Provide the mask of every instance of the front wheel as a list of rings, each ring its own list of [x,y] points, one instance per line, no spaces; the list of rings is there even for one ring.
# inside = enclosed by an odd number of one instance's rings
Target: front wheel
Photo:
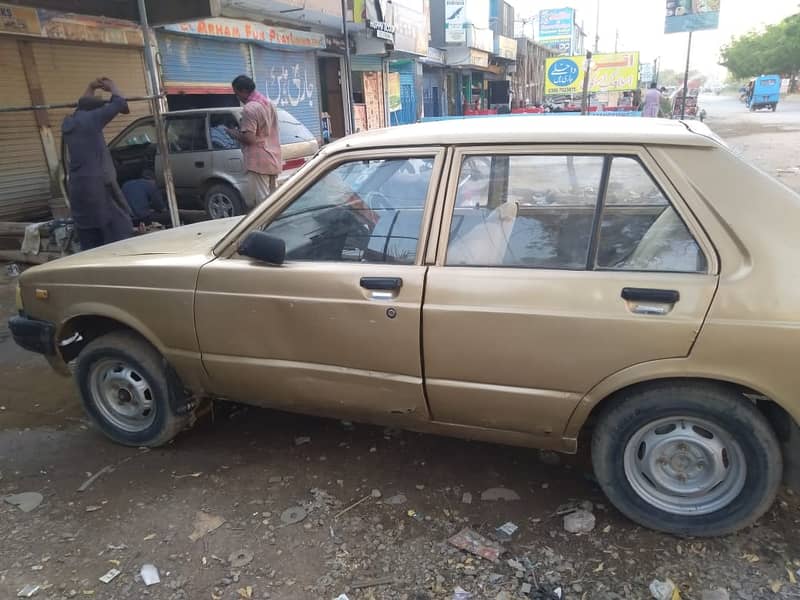
[[[774,431],[754,405],[731,389],[705,384],[686,383],[632,391],[601,415],[592,439],[592,461],[597,479],[607,496],[622,513],[643,526],[677,535],[710,536],[726,535],[751,524],[766,512],[774,500],[782,477],[782,455]]]
[[[245,213],[244,204],[238,191],[232,185],[225,183],[217,183],[210,186],[206,191],[204,195],[204,204],[206,212],[211,219],[219,219],[241,215]]]
[[[143,339],[130,332],[113,332],[93,340],[79,353],[75,375],[84,409],[93,422],[107,437],[122,445],[155,447],[165,444],[176,436],[190,421],[189,414],[179,415],[175,409],[183,392],[170,375],[167,365],[157,350]]]

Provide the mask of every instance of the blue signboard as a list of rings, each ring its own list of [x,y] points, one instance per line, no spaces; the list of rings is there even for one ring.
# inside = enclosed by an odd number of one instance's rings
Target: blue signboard
[[[720,0],[667,0],[666,7],[665,33],[685,32],[718,28],[720,5]]]
[[[571,39],[573,31],[573,27],[575,16],[574,9],[570,8],[563,8],[559,9],[551,9],[541,10],[539,14],[539,38],[543,40],[555,38],[566,38]]]
[[[577,81],[581,74],[580,67],[576,61],[570,58],[557,59],[552,63],[547,71],[547,80],[553,87],[562,88],[567,88]]]

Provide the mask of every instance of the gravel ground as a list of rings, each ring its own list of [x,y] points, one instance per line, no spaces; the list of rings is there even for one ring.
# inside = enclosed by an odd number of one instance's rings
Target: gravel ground
[[[160,599],[333,599],[344,593],[350,599],[547,599],[560,597],[579,600],[652,598],[648,587],[654,579],[674,581],[685,600],[800,598],[800,501],[787,490],[757,526],[720,540],[680,539],[638,528],[609,506],[592,479],[586,456],[569,457],[228,405],[222,405],[166,448],[144,451],[112,445],[85,424],[72,383],[53,374],[42,359],[15,348],[2,324],[0,330],[0,497],[25,492],[40,492],[43,501],[30,512],[0,501],[0,598],[13,598],[26,585],[40,586],[35,598]],[[746,114],[732,99],[708,99],[709,122],[743,155],[800,191],[795,127],[800,128],[800,105],[779,108],[780,121],[758,121],[773,114]],[[520,528],[502,545],[507,552],[495,563],[456,548],[447,540],[467,527],[491,540],[506,521]],[[589,533],[575,534],[564,531],[564,515],[577,508],[590,509],[597,523]],[[13,280],[0,280],[0,312],[13,312]],[[139,573],[145,563],[157,566],[161,582],[146,587]],[[514,499],[481,499],[486,490],[512,490]],[[121,571],[109,584],[98,579],[112,569]],[[77,489],[99,471],[100,475],[83,492]],[[708,595],[719,587],[729,595]],[[472,596],[454,594],[459,587]]]

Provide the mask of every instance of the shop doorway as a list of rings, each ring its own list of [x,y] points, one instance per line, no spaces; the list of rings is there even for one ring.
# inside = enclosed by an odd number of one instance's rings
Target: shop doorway
[[[341,60],[337,57],[319,57],[318,64],[320,77],[322,113],[327,113],[330,119],[330,135],[333,140],[345,136],[345,121],[341,74]]]

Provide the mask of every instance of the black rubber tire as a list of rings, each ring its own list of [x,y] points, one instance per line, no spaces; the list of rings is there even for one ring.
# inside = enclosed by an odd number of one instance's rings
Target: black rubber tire
[[[102,336],[89,343],[78,356],[75,376],[84,409],[96,427],[114,442],[127,446],[142,447],[157,447],[165,444],[174,438],[190,422],[190,415],[177,415],[173,407],[177,405],[176,399],[182,396],[183,392],[170,376],[166,362],[157,350],[143,338],[131,332],[119,331]],[[148,428],[138,432],[129,432],[119,428],[104,418],[94,402],[89,385],[89,375],[91,367],[96,361],[106,358],[118,358],[133,365],[149,383],[154,393],[154,407],[156,414],[153,422]]]
[[[239,192],[232,186],[226,183],[215,183],[207,188],[203,196],[203,207],[210,219],[221,218],[213,216],[210,204],[212,196],[219,193],[223,194],[229,198],[233,207],[234,214],[229,216],[238,216],[246,213],[244,202]]]
[[[601,413],[592,437],[592,460],[596,478],[611,502],[627,517],[645,527],[681,536],[713,537],[729,534],[752,524],[770,508],[778,491],[783,471],[782,453],[774,431],[757,408],[734,389],[709,383],[690,383],[686,382],[634,389]],[[624,470],[624,449],[631,438],[643,425],[661,418],[680,415],[705,419],[726,430],[741,445],[747,468],[746,480],[742,491],[730,504],[710,514],[691,516],[676,515],[652,506],[637,494],[629,483]]]

